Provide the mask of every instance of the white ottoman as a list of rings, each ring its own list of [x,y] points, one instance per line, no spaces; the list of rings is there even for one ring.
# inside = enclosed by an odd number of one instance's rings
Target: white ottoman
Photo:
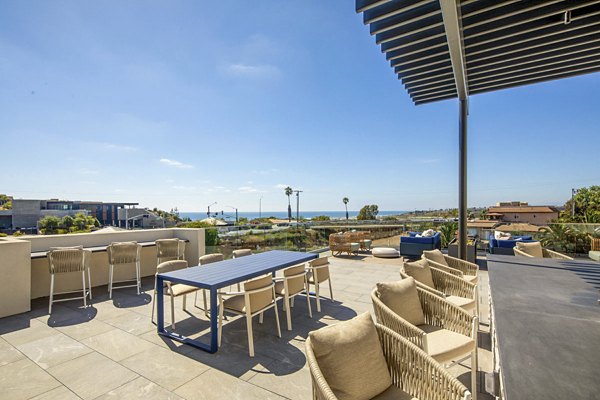
[[[372,254],[374,257],[385,258],[396,258],[400,257],[400,253],[396,250],[394,248],[384,247],[378,247],[372,249]]]

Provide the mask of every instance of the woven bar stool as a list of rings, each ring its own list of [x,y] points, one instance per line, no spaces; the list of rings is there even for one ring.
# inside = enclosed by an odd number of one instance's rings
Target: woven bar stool
[[[132,287],[136,287],[138,296],[140,294],[141,286],[140,270],[141,250],[142,246],[135,242],[115,242],[110,244],[107,248],[109,267],[109,282],[108,284],[109,298],[112,299],[112,293],[113,289],[118,289]],[[120,283],[133,282],[132,279],[118,281],[114,282],[114,269],[115,265],[121,268],[133,264],[135,267],[135,284],[114,286],[115,283]]]
[[[50,282],[49,311],[50,315],[52,311],[52,303],[77,299],[83,299],[84,307],[87,307],[87,297],[92,298],[89,262],[92,253],[88,250],[83,250],[83,246],[69,248],[54,248],[47,252],[47,259],[49,264]],[[55,276],[58,274],[70,273],[81,272],[82,276],[82,296],[55,300],[54,297],[55,294],[66,294],[79,292],[79,290],[54,293]],[[87,270],[88,286],[86,289],[86,272]]]
[[[157,264],[165,263],[166,261],[181,260],[184,258],[185,248],[185,241],[175,238],[171,239],[162,239],[156,240],[157,254]]]

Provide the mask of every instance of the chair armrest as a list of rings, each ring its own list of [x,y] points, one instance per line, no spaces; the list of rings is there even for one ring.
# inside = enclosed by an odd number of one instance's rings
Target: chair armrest
[[[462,278],[464,274],[460,269],[450,266],[444,265],[434,261],[424,258],[432,267],[442,270],[453,275],[454,275],[458,276]]]
[[[469,262],[470,261],[463,260],[445,255],[444,256],[446,261],[450,267],[459,270],[466,275],[477,275],[479,268],[477,264]]]
[[[462,278],[443,271],[436,268],[430,268],[433,280],[436,288],[447,295],[457,296],[472,299],[476,299],[476,285],[467,281]]]
[[[543,253],[545,258],[561,259],[566,260],[573,260],[573,258],[571,257],[558,252],[546,249],[543,249]]]
[[[311,376],[312,384],[313,399],[320,400],[336,400],[337,398],[331,389],[322,373],[320,369],[313,351],[310,337],[307,338],[305,343],[307,360]]]
[[[525,257],[532,258],[534,257],[520,250],[515,246],[514,248],[513,246],[514,255],[517,256],[521,256]]]
[[[393,384],[414,397],[422,398],[458,400],[471,399],[470,394],[466,387],[431,357],[422,350],[392,330],[380,324],[376,324],[376,327]]]
[[[423,348],[423,339],[425,335],[425,332],[399,316],[383,303],[379,298],[377,294],[377,289],[374,289],[371,294],[374,310],[377,322],[389,328],[407,339],[420,348]]]
[[[417,288],[425,317],[426,323],[433,326],[438,326],[472,338],[476,338],[476,329],[472,329],[476,324],[476,317],[470,314],[466,311],[442,298],[436,296],[431,293]]]

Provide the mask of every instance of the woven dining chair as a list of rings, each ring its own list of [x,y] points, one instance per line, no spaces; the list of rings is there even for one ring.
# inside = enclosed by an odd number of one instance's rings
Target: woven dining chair
[[[173,238],[169,239],[159,239],[155,241],[157,250],[157,265],[167,261],[178,260],[183,260],[185,252],[185,246],[186,242],[177,238]]]
[[[460,277],[471,283],[478,284],[478,274],[479,266],[474,263],[447,255],[436,249],[428,251],[423,251],[422,258],[427,259],[430,265],[431,266]]]
[[[115,289],[119,289],[131,287],[136,287],[138,296],[140,294],[141,288],[141,273],[140,269],[141,253],[142,246],[135,242],[113,242],[107,247],[107,251],[109,266],[109,281],[108,283],[109,299],[112,299],[112,291]],[[120,285],[116,286],[113,284],[118,283],[125,283],[132,282],[132,279],[118,281],[114,281],[114,271],[115,265],[120,269],[133,265],[135,269],[135,284]]]
[[[471,395],[467,388],[424,351],[408,340],[384,325],[373,322],[369,314],[365,313],[346,321],[311,332],[306,340],[306,356],[312,380],[312,399],[317,400],[334,400],[341,398],[399,399],[471,400]]]
[[[83,299],[84,307],[87,307],[87,296],[92,300],[91,280],[90,269],[91,251],[84,250],[82,246],[67,248],[52,248],[47,253],[47,258],[49,266],[50,280],[49,305],[49,314],[51,314],[53,303],[58,302],[79,299]],[[55,278],[57,274],[75,273],[81,272],[82,276],[82,297],[65,298],[56,300],[53,296],[80,292],[79,290],[73,291],[65,291],[57,293],[54,292],[55,282]],[[87,273],[87,282],[88,286],[86,289],[86,271]]]
[[[477,344],[478,318],[463,309],[428,291],[416,285],[414,278],[407,278],[396,282],[390,282],[378,283],[371,296],[377,321],[412,342],[439,363],[449,367],[469,358],[471,359],[471,393],[476,400],[477,366]]]
[[[176,326],[175,319],[175,312],[174,305],[176,296],[177,297],[183,296],[183,310],[186,310],[186,306],[187,294],[198,291],[199,288],[192,286],[178,283],[174,284],[168,281],[164,281],[161,295],[169,295],[171,302],[171,325],[174,330]],[[152,304],[152,315],[151,319],[154,323],[154,318],[156,298],[158,294],[157,281],[156,275],[182,269],[189,267],[186,260],[173,260],[164,262],[158,265],[155,277],[155,281]]]
[[[252,250],[250,249],[237,249],[239,250],[235,250],[232,252],[232,256],[234,259],[237,258],[248,256],[252,255]],[[237,283],[237,290],[239,291],[241,290],[241,286],[240,283]]]
[[[199,258],[199,266],[205,265],[216,262],[223,261],[225,256],[221,253],[214,253],[210,254],[204,255]],[[209,311],[206,290],[204,289],[199,289],[202,291],[204,307],[205,316],[209,317],[210,313]],[[197,296],[198,290],[195,295],[194,304],[197,308]]]
[[[240,315],[244,315],[246,319],[249,350],[250,357],[254,357],[254,350],[252,320],[254,316],[259,315],[259,323],[263,322],[264,311],[274,308],[278,336],[281,337],[281,332],[277,307],[277,300],[271,274],[244,282],[244,290],[240,292],[218,292],[219,307],[218,330],[218,344],[220,347],[222,341],[223,319],[225,311]],[[223,296],[232,296],[224,300]]]
[[[295,296],[306,292],[307,305],[310,318],[312,318],[312,312],[310,302],[308,278],[306,269],[304,264],[295,266],[283,269],[283,277],[275,278],[275,292],[277,296],[283,297],[283,308],[286,313],[287,323],[287,328],[290,332],[292,329],[291,314]]]
[[[315,295],[317,307],[317,312],[321,312],[320,297],[320,288],[321,284],[327,281],[329,285],[330,297],[331,301],[334,301],[332,290],[332,285],[329,268],[329,262],[328,257],[322,257],[309,262],[307,274],[307,278],[309,285],[315,285]],[[309,294],[310,297],[310,291]]]
[[[405,262],[400,270],[400,274],[403,279],[410,277],[415,279],[417,286],[434,294],[468,311],[479,315],[478,286],[462,278],[431,266],[427,259],[421,259],[414,262]]]
[[[543,248],[540,242],[532,242],[528,243],[524,242],[517,242],[515,247],[513,249],[515,256],[518,256],[532,258],[549,258],[567,260],[573,260],[573,258],[558,252]]]

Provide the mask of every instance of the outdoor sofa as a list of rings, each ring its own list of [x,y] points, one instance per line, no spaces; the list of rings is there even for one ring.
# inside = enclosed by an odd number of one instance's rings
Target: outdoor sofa
[[[488,249],[491,254],[510,255],[514,255],[513,249],[517,244],[517,242],[530,243],[535,241],[532,236],[514,236],[510,239],[496,239],[492,233],[489,237],[489,242]]]
[[[417,237],[417,232],[410,232],[408,236],[400,236],[400,255],[412,258],[420,258],[423,252],[428,250],[441,249],[441,236],[440,232],[436,232],[432,237]]]

